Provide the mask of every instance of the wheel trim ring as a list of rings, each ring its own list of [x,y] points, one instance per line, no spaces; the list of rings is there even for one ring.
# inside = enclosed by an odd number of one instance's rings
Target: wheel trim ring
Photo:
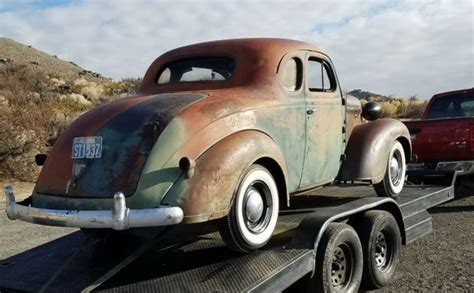
[[[389,177],[391,182],[394,186],[398,186],[402,181],[403,180],[402,176],[403,170],[403,166],[402,157],[399,150],[395,150],[392,155],[389,162]]]
[[[235,212],[236,214],[237,228],[241,234],[242,240],[251,246],[259,246],[268,241],[272,234],[276,225],[279,207],[278,196],[278,190],[273,178],[269,172],[257,169],[245,176],[244,177],[239,185],[237,196],[236,208]],[[266,229],[260,233],[252,233],[247,227],[245,223],[245,218],[243,208],[244,207],[243,203],[247,187],[254,181],[258,181],[259,180],[264,182],[269,188],[272,199],[272,212],[269,213],[270,221]],[[250,177],[256,177],[253,179]]]
[[[392,146],[391,150],[388,157],[385,176],[386,186],[389,190],[389,196],[395,196],[402,191],[404,184],[405,177],[406,171],[406,164],[405,166],[406,159],[404,150],[402,145],[399,141],[395,141],[395,142]],[[390,165],[393,158],[398,159],[399,164],[401,172],[398,177],[399,181],[394,180],[390,177],[392,177]]]
[[[247,188],[245,192],[245,197],[243,201],[242,209],[246,227],[249,231],[255,234],[259,234],[267,228],[270,223],[272,211],[272,200],[269,188],[263,181],[257,180],[250,183]],[[247,203],[249,199],[249,191],[253,191],[258,193],[260,195],[263,202],[263,209],[259,218],[256,222],[248,218],[247,210]]]

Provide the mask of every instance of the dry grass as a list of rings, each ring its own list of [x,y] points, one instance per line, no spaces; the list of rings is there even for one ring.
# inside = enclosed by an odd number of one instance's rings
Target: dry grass
[[[415,97],[408,98],[408,99],[400,97],[393,98],[388,100],[370,97],[366,100],[360,100],[364,103],[368,101],[375,101],[381,104],[383,111],[382,117],[394,118],[403,119],[420,119],[422,115],[428,101],[426,100],[421,100]]]
[[[57,76],[53,77],[37,67],[11,62],[4,64],[0,64],[0,177],[10,177],[30,181],[36,179],[39,169],[35,167],[32,159],[36,153],[48,151],[65,128],[74,120],[83,113],[99,105],[134,93],[138,88],[141,81],[137,79],[129,79],[117,82],[105,79],[92,81],[87,80],[81,77],[71,80]]]

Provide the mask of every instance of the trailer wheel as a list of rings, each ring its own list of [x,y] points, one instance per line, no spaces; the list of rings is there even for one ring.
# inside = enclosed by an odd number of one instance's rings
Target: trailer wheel
[[[388,197],[396,197],[402,190],[404,186],[404,182],[406,173],[406,162],[405,155],[403,147],[399,141],[395,141],[392,145],[389,154],[387,164],[384,177],[382,181],[374,185],[374,189],[379,196]]]
[[[246,253],[264,246],[270,239],[275,228],[277,221],[279,209],[279,202],[278,189],[273,177],[267,169],[260,165],[254,164],[248,168],[235,193],[233,198],[233,202],[228,215],[221,220],[219,230],[222,238],[228,247],[235,251],[242,253]]]
[[[363,267],[363,256],[361,244],[358,235],[352,227],[346,224],[340,223],[331,223],[325,231],[317,249],[315,275],[311,278],[307,277],[304,281],[307,292],[357,292],[361,282]]]
[[[389,212],[383,211],[374,211],[365,212],[357,224],[357,230],[362,244],[364,256],[364,266],[363,285],[368,288],[373,289],[380,288],[390,283],[395,274],[399,260],[401,245],[401,239],[399,227],[394,217]]]

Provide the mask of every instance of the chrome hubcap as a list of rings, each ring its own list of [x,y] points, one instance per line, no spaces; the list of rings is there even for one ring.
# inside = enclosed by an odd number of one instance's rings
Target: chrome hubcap
[[[337,288],[345,285],[347,281],[348,268],[347,267],[347,259],[343,249],[341,247],[337,247],[335,250],[334,255],[332,262],[331,269],[331,279],[333,287]]]
[[[245,193],[245,198],[243,204],[243,214],[247,228],[253,233],[258,234],[266,229],[270,221],[272,213],[272,201],[270,191],[264,183],[260,181],[255,181],[248,187]]]
[[[393,156],[390,161],[390,179],[392,183],[396,186],[399,185],[402,179],[402,169],[401,156],[397,151]]]
[[[262,216],[264,208],[264,202],[261,195],[258,190],[253,187],[252,187],[248,189],[247,194],[247,200],[245,206],[245,210],[247,219],[252,223],[257,223],[258,221]]]
[[[383,233],[379,232],[377,236],[375,254],[375,261],[376,265],[378,268],[382,268],[386,266],[387,260],[387,244],[386,239]]]

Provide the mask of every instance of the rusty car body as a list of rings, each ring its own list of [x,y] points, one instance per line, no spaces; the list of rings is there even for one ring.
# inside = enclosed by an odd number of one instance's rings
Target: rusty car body
[[[60,137],[47,157],[33,193],[26,203],[15,203],[12,189],[7,189],[7,213],[11,219],[20,219],[41,224],[87,228],[110,228],[121,230],[136,227],[196,223],[219,219],[221,235],[230,247],[239,251],[249,251],[263,246],[269,239],[274,229],[280,207],[290,206],[292,195],[340,180],[345,181],[365,181],[373,184],[381,195],[396,196],[403,186],[405,170],[405,156],[412,154],[408,130],[401,122],[390,119],[380,119],[363,123],[363,110],[358,99],[343,96],[331,59],[318,48],[303,42],[280,39],[238,39],[203,43],[175,49],[157,58],[146,72],[139,92],[136,96],[118,100],[89,111],[72,123]],[[89,143],[88,152],[96,144],[90,156],[80,152]]]

